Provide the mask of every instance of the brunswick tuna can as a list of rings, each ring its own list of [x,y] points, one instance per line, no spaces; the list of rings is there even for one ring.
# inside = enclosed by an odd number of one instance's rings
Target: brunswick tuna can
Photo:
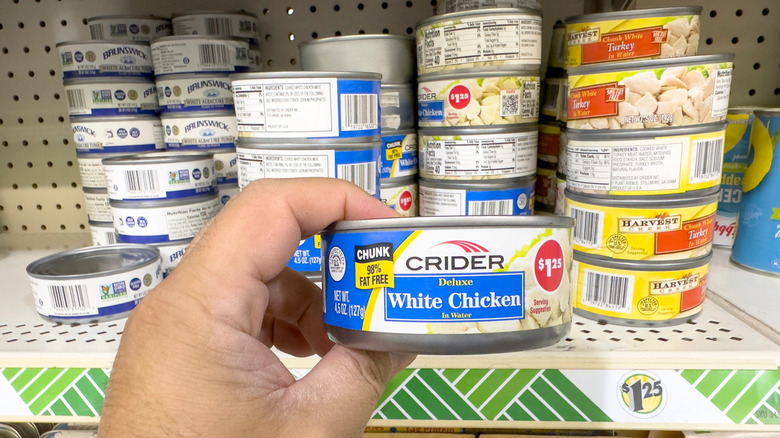
[[[339,72],[274,72],[231,75],[239,136],[263,139],[317,139],[347,141],[362,141],[378,139],[380,134],[379,115],[379,96],[381,75],[377,73]]]
[[[172,34],[172,28],[170,19],[148,15],[111,15],[107,16],[100,16],[88,18],[85,23],[88,25],[92,40],[100,40],[111,39],[149,42],[154,39]]]
[[[292,269],[308,276],[312,276],[321,272],[321,236],[319,234],[300,240],[299,246],[287,266]]]
[[[523,216],[532,215],[534,210],[535,185],[536,177],[532,175],[527,177],[497,180],[463,181],[431,180],[420,178],[418,182],[419,196],[419,216]]]
[[[536,170],[538,132],[535,124],[522,126],[501,126],[429,129],[419,129],[418,134],[420,145],[420,176],[429,179],[468,180],[503,179],[533,175]]]
[[[418,77],[418,125],[422,128],[445,127],[477,125],[495,125],[537,123],[539,114],[539,100],[540,78],[537,69],[529,72],[513,71],[471,71],[467,73],[426,75]]]
[[[102,222],[111,222],[113,219],[110,208],[108,191],[104,188],[83,188],[86,206],[87,215],[89,221]]]
[[[656,128],[667,128],[673,126],[696,125],[726,121],[732,76],[734,54],[721,54],[650,60],[615,62],[580,67],[568,70],[567,125],[568,129],[612,130]]]
[[[380,155],[381,159],[380,175],[380,179],[395,178],[399,178],[412,175],[416,175],[418,171],[418,135],[416,131],[412,130],[406,130],[404,131],[397,131],[383,132],[381,137],[382,147]]]
[[[99,153],[93,153],[89,154],[83,153],[78,153],[77,157],[82,188],[99,189],[107,189],[107,184],[105,178],[105,173],[103,168],[102,161],[105,158],[126,155],[126,153],[113,154]]]
[[[647,195],[661,195],[681,193],[702,193],[710,191],[720,185],[726,123],[711,124],[668,128],[661,131],[634,130],[622,131],[618,134],[600,131],[567,130],[567,164],[568,188],[574,192],[602,195],[624,196]]]
[[[117,236],[112,221],[113,217],[107,222],[100,222],[90,221],[88,222],[92,238],[92,242],[94,246],[103,246],[117,244]]]
[[[630,10],[582,15],[565,19],[566,41],[566,69],[589,64],[637,59],[649,59],[688,56],[697,55],[700,36],[700,15],[703,7],[674,7],[666,8]]]
[[[77,154],[87,154],[100,153],[109,154],[128,153],[151,152],[165,147],[160,119],[155,116],[89,117],[70,117],[70,122],[76,147]]]
[[[234,110],[232,87],[228,74],[214,73],[192,73],[190,74],[175,74],[160,76],[155,79],[160,107],[160,111],[164,113],[182,112]]]
[[[114,225],[120,242],[129,243],[156,243],[193,238],[198,232],[219,210],[221,205],[217,193],[211,196],[157,201],[110,201]]]
[[[187,198],[212,195],[217,192],[217,183],[215,175],[213,154],[201,152],[176,152],[128,155],[103,159],[103,165],[107,183],[108,197],[113,200],[138,201],[148,201]]]
[[[232,111],[201,111],[203,112],[171,113],[163,113],[160,118],[164,131],[165,144],[167,149],[188,150],[207,150],[234,149],[237,137],[236,117]]]
[[[693,259],[673,261],[628,261],[606,260],[575,251],[572,273],[572,282],[575,298],[574,313],[590,319],[617,325],[654,327],[681,324],[695,319],[702,310],[704,303],[711,253]]]
[[[247,71],[249,67],[248,53],[250,44],[244,39],[222,36],[188,35],[175,35],[159,38],[151,42],[151,52],[155,75],[187,73],[234,73]]]
[[[237,183],[226,183],[218,185],[220,203],[222,208],[235,196],[241,191]]]
[[[726,125],[722,175],[720,183],[721,194],[716,215],[715,232],[713,240],[713,246],[732,248],[736,230],[737,218],[742,198],[742,185],[747,164],[752,126],[754,117],[753,112],[758,107],[737,107],[729,108]]]
[[[174,13],[171,20],[174,35],[217,35],[248,39],[254,44],[258,43],[259,38],[258,33],[259,29],[257,16],[253,13],[242,10],[240,11],[197,11],[182,13]]]
[[[415,66],[415,44],[414,37],[406,35],[376,34],[363,34],[320,38],[300,44],[300,58],[303,70],[312,71],[376,72],[381,74],[383,83],[394,84],[413,83],[416,77]]]
[[[149,43],[138,41],[105,40],[97,41],[87,41],[62,42],[55,44],[59,52],[61,65],[64,79],[71,79],[85,77],[139,77],[151,79],[153,75],[152,58]]]
[[[780,149],[777,144],[780,133],[780,109],[756,110],[754,112],[748,156],[748,165],[744,175],[742,188],[743,192],[738,219],[737,232],[731,254],[731,260],[737,265],[750,270],[780,276],[780,198],[777,191],[780,186]]]
[[[225,150],[227,149],[218,149],[209,152],[213,152],[214,159],[216,180],[218,185],[227,184],[238,184],[238,170],[237,157],[235,149]]]
[[[180,262],[192,240],[193,239],[186,239],[174,241],[149,244],[152,246],[156,247],[160,252],[162,262],[161,266],[163,278],[166,278]]]
[[[421,75],[444,70],[451,71],[485,67],[495,70],[512,70],[526,66],[538,70],[541,65],[542,43],[542,20],[540,11],[531,9],[513,8],[500,8],[457,12],[434,16],[420,22],[416,29],[417,59],[417,73]]]
[[[136,78],[82,78],[65,80],[64,85],[69,114],[73,116],[93,116],[97,117],[106,116],[139,115],[157,115],[159,109],[157,99],[157,92],[154,82],[148,79]]]
[[[575,250],[591,255],[609,259],[632,260],[681,260],[699,257],[710,253],[719,188],[715,189],[706,194],[623,198],[617,200],[611,197],[598,197],[574,193],[567,186],[572,182],[567,179],[566,199],[566,213],[575,219],[577,224],[574,230],[573,245]]]
[[[542,10],[541,0],[441,0],[436,3],[435,14],[440,15],[453,12],[469,11],[469,10],[493,8],[528,8],[540,11]]]
[[[112,245],[100,247],[89,247],[60,252],[37,260],[28,265],[26,269],[30,282],[37,311],[43,318],[54,322],[71,323],[85,323],[111,320],[126,316],[152,288],[162,280],[160,252],[155,248],[145,245]]]
[[[268,178],[286,178],[319,177],[345,179],[357,185],[373,196],[379,198],[379,175],[381,143],[379,141],[362,143],[335,143],[331,144],[321,143],[269,143],[259,140],[242,137],[236,149],[238,161],[238,184],[242,189],[253,180]]]
[[[386,179],[380,181],[380,200],[394,210],[400,215],[404,217],[413,217],[418,216],[418,186],[416,176],[412,175],[407,177]]]
[[[392,130],[401,130],[412,129],[416,127],[417,107],[416,85],[411,84],[384,84],[380,86],[379,104],[380,108],[380,125],[381,131]]]
[[[563,217],[445,217],[439,218],[396,218],[337,222],[322,232],[322,252],[324,260],[325,323],[328,336],[336,342],[358,349],[429,354],[468,354],[495,353],[529,349],[551,345],[565,336],[570,329],[572,297],[570,283],[572,218]]]

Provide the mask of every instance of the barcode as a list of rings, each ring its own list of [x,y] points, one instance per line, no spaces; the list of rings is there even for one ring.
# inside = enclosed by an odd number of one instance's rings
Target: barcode
[[[573,233],[573,242],[578,245],[590,248],[598,248],[601,242],[603,231],[603,215],[601,212],[585,210],[570,205],[569,211],[569,215],[575,219],[575,225]]]
[[[378,126],[378,99],[376,94],[345,94],[341,96],[342,118],[341,129],[346,131],[355,130],[376,129]]]
[[[215,35],[232,36],[232,29],[231,20],[227,18],[207,18],[206,20],[207,34],[211,35]]]
[[[372,195],[376,194],[376,178],[377,164],[374,162],[367,162],[369,163],[345,164],[341,164],[337,165],[337,177],[351,182],[362,188],[367,192]]]
[[[68,103],[68,107],[70,111],[77,110],[82,110],[87,109],[86,100],[82,89],[67,89],[66,92],[66,98]]]
[[[513,199],[508,199],[506,200],[482,201],[468,201],[468,215],[473,216],[513,215]]]
[[[101,40],[105,39],[104,37],[103,28],[101,24],[91,24],[89,27],[90,32],[92,41],[93,40]]]
[[[200,44],[198,48],[200,63],[204,65],[213,66],[230,66],[229,59],[229,54],[228,47],[222,45],[210,44]]]
[[[73,285],[63,286],[49,285],[48,289],[51,302],[51,307],[56,310],[86,310],[90,308],[86,287],[85,285]]]
[[[500,108],[500,116],[503,117],[517,116],[520,115],[519,104],[520,95],[513,93],[507,93],[501,95],[500,100],[501,107]]]
[[[690,182],[694,183],[718,179],[720,179],[723,156],[723,152],[724,138],[693,141],[692,152],[691,173]]]
[[[107,245],[112,245],[117,243],[116,240],[116,235],[114,231],[105,231],[104,234],[104,241],[105,241]]]
[[[129,193],[140,194],[157,193],[158,188],[157,183],[156,172],[153,170],[143,170],[139,171],[123,171],[126,191]]]
[[[583,304],[593,307],[623,313],[630,313],[633,300],[633,277],[621,275],[599,273],[587,270],[584,272],[582,300]]]

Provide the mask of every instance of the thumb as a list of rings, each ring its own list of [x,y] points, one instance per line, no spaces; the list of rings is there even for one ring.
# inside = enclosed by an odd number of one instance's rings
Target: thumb
[[[293,427],[304,427],[299,431],[327,431],[327,436],[350,437],[361,437],[370,418],[388,382],[399,372],[414,360],[415,355],[355,350],[335,345],[305,377],[291,386],[287,395],[293,397],[291,409],[300,414]],[[300,432],[297,436],[309,436]]]

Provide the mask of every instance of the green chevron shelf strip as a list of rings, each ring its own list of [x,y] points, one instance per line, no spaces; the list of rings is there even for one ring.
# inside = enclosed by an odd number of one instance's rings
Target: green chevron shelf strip
[[[3,368],[0,372],[20,400],[29,412],[15,413],[13,415],[52,416],[72,416],[97,417],[102,409],[104,398],[104,391],[108,380],[109,370],[96,368],[91,369],[79,368]]]

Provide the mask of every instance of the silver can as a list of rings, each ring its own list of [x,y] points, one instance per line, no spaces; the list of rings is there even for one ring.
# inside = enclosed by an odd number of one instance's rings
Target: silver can
[[[162,280],[160,252],[155,248],[145,245],[113,245],[100,247],[90,247],[60,252],[37,260],[28,265],[26,269],[30,282],[37,311],[45,319],[56,322],[69,323],[83,323],[103,321],[125,317],[144,296]]]
[[[100,222],[111,222],[113,219],[110,208],[108,191],[104,188],[100,189],[87,188],[83,188],[86,206],[87,215],[89,221]]]
[[[231,149],[235,148],[237,136],[236,117],[232,111],[206,111],[202,112],[172,113],[163,113],[160,118],[164,128],[164,135],[166,148],[180,150],[210,150]]]
[[[139,77],[151,79],[153,74],[152,61],[152,54],[148,43],[136,41],[120,41],[112,40],[88,41],[73,41],[57,43],[56,46],[59,52],[61,65],[64,79],[72,79],[84,77]]]
[[[230,110],[234,110],[232,86],[228,74],[214,73],[194,73],[190,74],[173,74],[156,77],[157,96],[161,113]]]
[[[418,190],[417,179],[415,175],[405,177],[385,179],[380,181],[380,200],[394,210],[400,215],[404,217],[413,217],[418,216]]]
[[[416,84],[385,84],[381,85],[379,98],[380,114],[380,125],[381,131],[392,130],[397,130],[414,129],[416,125],[417,107]]]
[[[96,116],[94,117],[133,115],[156,115],[159,109],[155,84],[151,80],[139,78],[82,78],[65,80],[64,85],[68,107],[68,111],[71,116]]]
[[[96,40],[114,39],[121,40],[142,41],[148,43],[154,39],[172,34],[172,28],[170,19],[149,15],[107,15],[88,18],[86,21],[90,31],[91,39]]]
[[[171,20],[174,35],[216,35],[249,39],[253,44],[257,44],[259,39],[258,34],[259,29],[257,16],[253,13],[241,10],[242,11],[196,11],[181,13],[174,13]]]
[[[84,154],[103,153],[108,154],[149,152],[164,148],[162,126],[159,118],[155,116],[90,117],[80,117],[70,117],[70,122],[76,147],[77,154]]]
[[[303,70],[314,71],[376,72],[382,74],[382,84],[401,84],[414,82],[416,77],[415,66],[415,44],[414,37],[405,35],[377,34],[365,34],[320,38],[299,45],[301,62]]]
[[[527,8],[542,11],[542,4],[541,0],[440,0],[436,3],[435,14],[440,15],[448,13],[474,10],[478,9],[501,8]]]
[[[156,39],[151,42],[151,57],[154,67],[154,75],[189,73],[232,73],[248,71],[249,67],[248,53],[249,45],[246,40],[232,37],[191,35],[179,36],[175,35]]]
[[[534,175],[528,177],[497,180],[463,181],[431,180],[422,178],[418,179],[419,199],[419,210],[420,216],[528,216],[534,213],[535,181]]]

